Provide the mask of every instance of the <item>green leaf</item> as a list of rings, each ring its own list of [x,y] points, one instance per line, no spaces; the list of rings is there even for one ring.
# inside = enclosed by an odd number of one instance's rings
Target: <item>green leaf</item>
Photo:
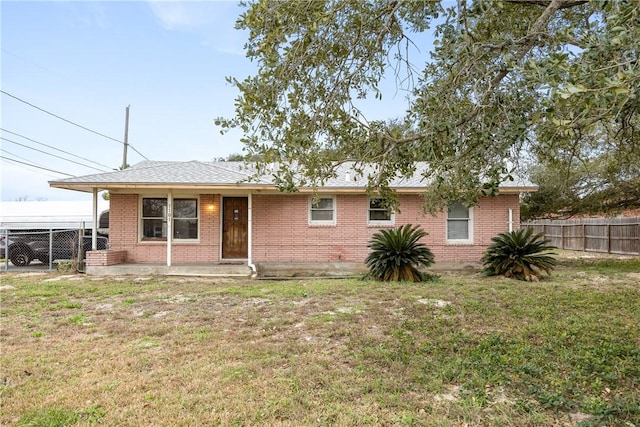
[[[257,154],[256,170],[262,170],[270,161],[298,167],[294,179],[284,167],[278,170],[284,188],[296,188],[303,181],[316,188],[332,176],[332,163],[351,160],[376,169],[367,176],[367,187],[372,190],[387,189],[396,177],[411,178],[413,164],[427,161],[431,169],[425,175],[424,208],[432,213],[459,199],[472,203],[488,191],[482,185],[499,183],[500,177],[491,173],[496,165],[504,168],[520,166],[524,159],[565,158],[584,163],[604,152],[615,159],[613,176],[639,176],[640,146],[637,142],[640,126],[638,98],[640,79],[637,67],[640,1],[545,2],[544,8],[537,2],[402,2],[347,0],[300,2],[256,0],[246,4],[236,26],[247,31],[246,55],[258,69],[245,79],[227,78],[239,90],[233,119],[217,121],[218,127],[240,128],[248,151]]]

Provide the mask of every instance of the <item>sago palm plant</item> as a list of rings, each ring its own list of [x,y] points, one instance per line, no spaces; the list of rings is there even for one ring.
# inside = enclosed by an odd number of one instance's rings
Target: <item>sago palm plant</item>
[[[385,281],[421,281],[426,277],[419,271],[419,267],[429,267],[434,261],[434,256],[430,249],[423,243],[418,241],[428,234],[417,226],[406,224],[395,229],[381,230],[374,234],[368,245],[371,250],[365,261],[369,271],[368,277]]]
[[[502,275],[520,280],[537,281],[542,277],[542,273],[550,274],[557,263],[551,251],[557,247],[549,245],[550,240],[544,240],[542,233],[533,235],[533,229],[521,229],[516,231],[501,233],[492,238],[492,242],[482,257],[482,261],[485,267],[484,273],[488,275]]]

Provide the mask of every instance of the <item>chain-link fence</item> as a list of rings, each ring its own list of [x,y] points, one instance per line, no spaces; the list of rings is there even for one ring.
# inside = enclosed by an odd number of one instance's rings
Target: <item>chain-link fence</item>
[[[92,236],[84,236],[84,230],[3,230],[0,236],[0,257],[3,261],[2,270],[51,270],[64,268],[69,271],[85,271],[84,261],[86,252],[92,249]],[[97,243],[97,249],[107,249],[108,243],[106,238],[99,236]]]

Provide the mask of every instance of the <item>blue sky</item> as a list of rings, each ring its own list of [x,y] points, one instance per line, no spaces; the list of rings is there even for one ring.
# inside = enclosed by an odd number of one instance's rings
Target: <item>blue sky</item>
[[[215,117],[232,115],[237,90],[225,81],[226,76],[243,78],[255,72],[255,65],[246,59],[242,48],[247,34],[232,28],[242,9],[234,2],[196,1],[187,2],[143,1],[122,2],[2,1],[1,6],[1,87],[3,91],[66,119],[120,141],[124,139],[125,108],[130,104],[129,143],[143,155],[152,160],[208,160],[241,152],[240,134],[234,131],[222,136],[214,123]],[[28,149],[25,145],[104,170],[119,167],[122,162],[122,144],[71,125],[1,93],[1,156],[73,175],[87,175],[99,171]],[[5,201],[26,197],[31,200],[89,200],[91,195],[49,188],[47,181],[67,176],[2,160],[1,199]],[[394,88],[383,102],[369,106],[370,117],[383,119],[398,116],[405,108],[404,96]],[[130,148],[127,163],[134,164],[145,159]],[[47,148],[42,143],[79,156],[75,157]]]

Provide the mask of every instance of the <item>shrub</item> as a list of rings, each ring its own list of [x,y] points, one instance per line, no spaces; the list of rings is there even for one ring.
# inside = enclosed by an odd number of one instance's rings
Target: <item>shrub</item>
[[[542,273],[550,274],[557,263],[551,251],[557,247],[548,245],[549,240],[544,240],[542,233],[534,235],[532,229],[521,229],[516,231],[501,233],[492,238],[492,242],[481,258],[485,268],[483,272],[488,275],[500,275],[526,281],[537,281],[542,277]]]
[[[365,261],[369,270],[368,277],[386,281],[421,281],[428,277],[422,274],[419,270],[420,266],[429,267],[434,261],[434,256],[430,249],[424,244],[418,241],[428,234],[417,226],[406,224],[395,229],[381,230],[374,234],[368,245],[371,250]]]
[[[74,274],[77,270],[75,263],[72,261],[59,261],[57,265],[57,271],[59,272],[68,273],[73,272]]]

